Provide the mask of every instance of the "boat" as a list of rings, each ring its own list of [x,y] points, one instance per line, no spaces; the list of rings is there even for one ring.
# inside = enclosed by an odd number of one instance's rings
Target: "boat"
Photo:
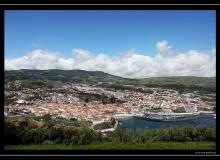
[[[159,121],[178,121],[185,120],[194,119],[199,117],[202,115],[199,113],[147,113],[149,114],[145,114],[145,118],[150,119],[148,120]]]

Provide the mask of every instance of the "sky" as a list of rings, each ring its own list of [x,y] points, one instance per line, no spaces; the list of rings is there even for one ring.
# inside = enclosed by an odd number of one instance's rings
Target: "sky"
[[[99,70],[119,76],[130,78],[139,78],[165,76],[215,76],[216,34],[216,13],[212,10],[71,10],[60,11],[52,10],[28,10],[24,11],[8,10],[5,13],[5,70],[28,69],[68,69]]]

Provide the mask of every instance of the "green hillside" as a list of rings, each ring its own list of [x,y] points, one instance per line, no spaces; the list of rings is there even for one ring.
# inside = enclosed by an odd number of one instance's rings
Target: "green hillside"
[[[177,77],[157,77],[141,79],[137,80],[136,84],[137,83],[139,85],[143,85],[149,87],[156,87],[173,88],[186,88],[192,90],[204,90],[216,92],[216,78],[214,77],[203,77],[185,76],[179,76]]]
[[[118,81],[123,80],[123,78],[115,76],[99,71],[94,71],[74,70],[58,70],[54,69],[50,70],[27,70],[21,69],[23,70],[17,70],[5,71],[5,79],[8,80],[48,80],[52,81],[71,82],[80,82],[91,83],[103,81],[104,82],[114,82]]]
[[[202,86],[206,86],[210,85],[215,86],[215,77],[199,77],[187,76],[183,76],[181,77],[161,77],[147,78],[138,80],[139,83],[142,84],[162,84],[160,85],[169,84],[182,84],[186,86],[189,86],[193,84],[195,85]]]
[[[59,70],[55,69],[51,70],[27,70],[22,69],[22,70],[5,71],[5,78],[6,82],[13,80],[26,80],[26,82],[36,85],[34,86],[42,85],[48,87],[55,81],[64,82],[75,82],[93,84],[98,84],[101,82],[104,87],[117,88],[122,88],[127,89],[125,88],[133,89],[129,87],[139,87],[144,86],[147,87],[152,87],[171,88],[178,89],[199,90],[215,92],[216,90],[216,77],[196,77],[190,76],[162,77],[158,77],[139,79],[129,79],[116,76],[112,75],[99,71],[95,71],[73,70]],[[28,81],[35,81],[39,81],[44,82],[44,84],[33,82],[28,82]],[[128,86],[125,85],[130,85]]]

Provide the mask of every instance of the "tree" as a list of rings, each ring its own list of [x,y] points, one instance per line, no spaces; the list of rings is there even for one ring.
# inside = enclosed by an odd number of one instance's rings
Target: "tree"
[[[50,114],[47,114],[43,115],[42,119],[44,120],[42,121],[48,122],[51,118]]]
[[[41,139],[41,130],[36,128],[37,129],[33,129],[33,135],[35,144],[39,144]]]
[[[114,117],[111,117],[110,121],[112,126],[113,125],[117,122],[116,121]]]
[[[63,138],[67,145],[68,142],[69,143],[70,143],[72,135],[72,129],[68,127],[69,128],[63,128]]]
[[[116,103],[116,98],[113,96],[111,96],[110,101],[110,103]]]
[[[86,97],[85,100],[86,104],[87,103],[90,101],[88,97]]]
[[[216,113],[216,106],[214,106],[213,109],[214,113]]]
[[[79,138],[78,136],[74,135],[72,135],[70,141],[71,144],[74,145],[78,144]]]
[[[82,144],[80,145],[85,144],[89,144],[93,141],[91,132],[89,128],[85,127],[86,128],[82,128],[81,131],[81,135],[79,139],[78,144]]]
[[[214,128],[208,128],[205,134],[205,137],[207,141],[214,141],[215,143],[216,139],[216,129]]]
[[[5,141],[3,141],[7,144],[17,144],[21,143],[21,139],[19,133],[21,133],[21,130],[20,130],[16,127],[14,123],[9,122],[5,121],[4,125]]]
[[[123,130],[121,128],[117,128],[115,133],[115,137],[117,137],[117,139],[116,140],[120,142],[121,142],[125,141],[123,139]]]
[[[103,104],[107,104],[108,103],[108,99],[104,97],[103,99],[102,97],[102,102]]]
[[[196,129],[195,133],[195,137],[197,141],[201,141],[205,140],[205,133],[207,129],[207,127],[205,126],[198,126]]]
[[[21,139],[23,144],[31,144],[35,142],[34,138],[35,132],[35,130],[33,129],[26,129],[25,132],[23,132]]]
[[[56,143],[61,143],[63,138],[63,129],[60,127],[53,127],[55,126],[52,127],[48,130],[50,130],[50,137],[49,135],[50,139],[48,140],[51,140],[55,142]]]
[[[194,141],[195,135],[195,128],[194,128],[191,126],[187,126],[185,127],[184,128],[184,132],[186,136],[186,140],[189,141]]]

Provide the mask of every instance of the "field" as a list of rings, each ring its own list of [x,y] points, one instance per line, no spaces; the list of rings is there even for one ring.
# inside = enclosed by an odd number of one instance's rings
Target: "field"
[[[81,145],[70,145],[60,144],[40,145],[9,145],[5,146],[4,150],[215,150],[216,148],[216,143],[214,142],[187,142],[183,143],[179,142],[151,142],[142,144],[138,144],[134,143],[135,144],[129,143],[114,143],[110,142],[112,143],[101,143],[97,144]]]

